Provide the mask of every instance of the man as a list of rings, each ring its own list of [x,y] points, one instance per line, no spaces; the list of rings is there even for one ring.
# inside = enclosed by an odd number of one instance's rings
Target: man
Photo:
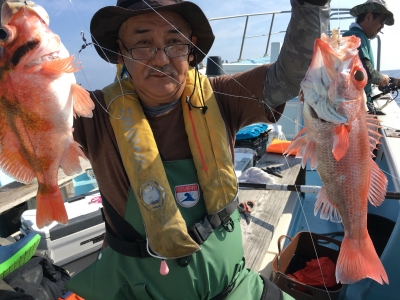
[[[364,4],[358,5],[354,7],[350,10],[350,14],[356,18],[356,22],[352,23],[349,30],[342,35],[347,36],[355,35],[361,39],[361,44],[358,49],[360,58],[367,73],[368,79],[367,85],[365,87],[365,91],[367,98],[367,106],[370,113],[375,114],[375,109],[371,99],[372,89],[372,84],[376,84],[382,86],[387,86],[390,82],[390,77],[375,70],[374,63],[374,57],[370,42],[370,39],[374,39],[383,28],[385,24],[389,26],[394,25],[394,17],[392,12],[388,10],[387,5],[385,0],[367,0]],[[394,79],[392,83],[396,86],[400,85],[399,79]]]
[[[93,119],[79,118],[74,121],[74,137],[90,160],[102,195],[106,225],[106,236],[104,248],[94,263],[71,280],[67,287],[86,299],[234,299],[291,299],[273,284],[245,267],[237,202],[238,187],[233,165],[235,135],[241,127],[257,122],[277,122],[286,102],[298,94],[300,85],[312,58],[314,40],[326,31],[330,10],[328,0],[290,0],[293,8],[291,19],[279,59],[272,66],[264,65],[244,73],[207,79],[199,74],[194,67],[203,59],[213,44],[214,36],[206,16],[196,4],[180,0],[118,0],[117,5],[101,8],[91,20],[91,32],[98,54],[107,61],[125,65],[130,77],[92,93],[96,106]]]

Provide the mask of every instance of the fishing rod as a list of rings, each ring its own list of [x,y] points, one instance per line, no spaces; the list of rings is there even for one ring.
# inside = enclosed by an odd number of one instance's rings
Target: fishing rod
[[[267,190],[284,191],[290,191],[306,193],[318,193],[322,188],[321,186],[299,185],[276,184],[264,184],[256,183],[240,182],[239,184],[239,188],[263,189]],[[400,200],[400,192],[386,192],[386,196],[385,197],[390,200]]]
[[[382,114],[382,109],[383,109],[391,102],[398,97],[400,86],[398,86],[394,85],[394,78],[390,77],[390,81],[388,85],[383,87],[379,86],[378,85],[378,89],[383,93],[380,93],[376,95],[371,97],[371,101],[376,100],[385,95],[390,93],[395,94],[396,92],[396,96],[389,99],[387,99],[386,103],[382,106],[378,108],[374,108],[377,113],[378,114]]]

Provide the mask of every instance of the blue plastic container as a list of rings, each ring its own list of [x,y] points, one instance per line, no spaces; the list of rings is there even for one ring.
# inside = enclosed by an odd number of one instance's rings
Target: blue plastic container
[[[262,123],[256,123],[251,125],[241,128],[236,135],[235,148],[248,148],[252,149],[256,151],[257,155],[256,159],[258,160],[266,151],[266,147],[268,140],[268,133],[270,130],[268,124]]]
[[[256,123],[251,125],[241,128],[236,135],[236,140],[244,140],[258,138],[259,136],[264,134],[268,129],[268,125],[264,123]]]

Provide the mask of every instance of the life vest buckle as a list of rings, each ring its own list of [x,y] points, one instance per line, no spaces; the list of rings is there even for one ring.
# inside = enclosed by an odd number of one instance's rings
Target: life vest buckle
[[[233,221],[229,216],[229,218],[226,222],[222,222],[222,225],[224,229],[228,232],[233,232],[235,225],[234,227],[234,223]]]

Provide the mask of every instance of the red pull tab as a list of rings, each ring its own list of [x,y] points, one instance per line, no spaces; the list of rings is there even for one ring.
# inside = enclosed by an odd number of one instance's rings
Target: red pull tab
[[[168,274],[169,273],[169,269],[167,264],[165,260],[163,260],[161,261],[160,270],[160,274],[164,276]]]

